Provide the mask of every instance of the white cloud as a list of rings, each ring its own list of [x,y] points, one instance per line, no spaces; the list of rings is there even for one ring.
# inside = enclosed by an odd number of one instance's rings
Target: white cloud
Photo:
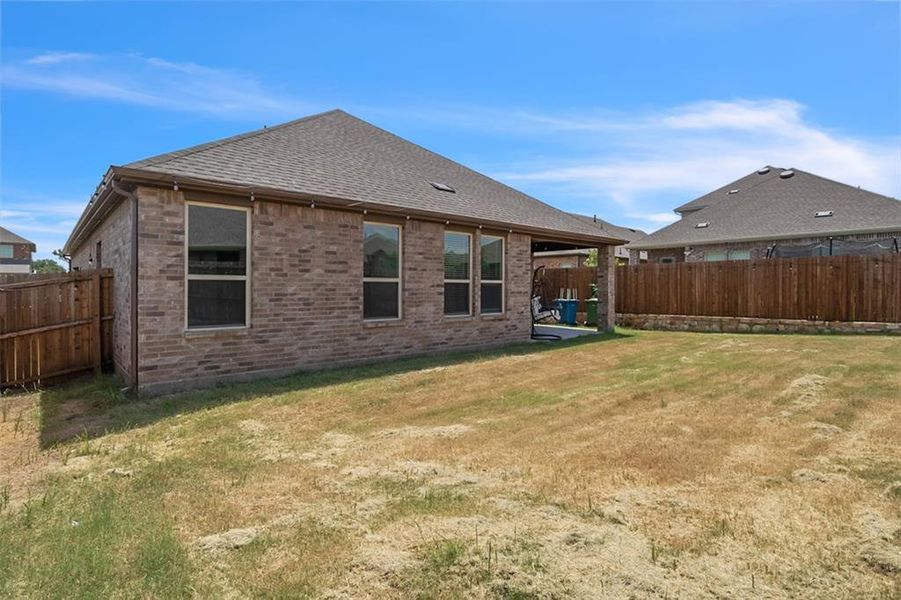
[[[656,114],[621,114],[617,117],[528,118],[535,127],[532,132],[564,146],[553,155],[498,169],[497,176],[545,198],[566,197],[583,209],[601,214],[613,221],[635,219],[650,227],[675,220],[666,211],[765,165],[797,168],[894,197],[901,195],[901,141],[898,137],[868,138],[840,133],[815,125],[805,118],[805,106],[787,99],[762,100],[704,101],[663,110]],[[585,207],[590,198],[594,206]]]
[[[51,65],[66,62],[83,61],[92,59],[97,56],[89,53],[71,52],[46,52],[25,60],[25,64],[34,65]]]
[[[36,258],[49,258],[53,250],[62,247],[88,201],[62,199],[57,196],[34,193],[16,189],[4,188],[0,194],[0,225],[34,242],[37,246]]]
[[[118,55],[95,55],[73,52],[48,52],[23,61],[3,64],[2,79],[4,87],[44,91],[80,98],[113,101],[163,109],[205,114],[219,117],[256,118],[292,118],[304,115],[314,110],[310,105],[266,87],[258,78],[251,74],[227,69],[217,69],[191,63],[177,63],[153,57],[147,58],[136,54]]]

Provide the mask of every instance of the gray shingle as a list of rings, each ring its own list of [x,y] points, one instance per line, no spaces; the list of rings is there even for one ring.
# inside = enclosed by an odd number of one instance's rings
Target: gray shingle
[[[7,229],[0,227],[0,243],[7,244],[27,244],[34,247],[34,243],[18,235]]]
[[[455,216],[595,238],[603,237],[596,227],[501,183],[339,110],[335,110],[249,133],[146,159],[125,165],[129,168],[224,183],[265,187],[290,192],[325,196],[395,208],[434,212],[451,218]],[[437,190],[429,182],[439,182],[454,187],[455,193]]]
[[[699,209],[685,214],[683,218],[637,242],[630,243],[628,248],[641,249],[664,248],[746,240],[785,239],[795,237],[812,237],[850,233],[901,231],[901,201],[834,181],[797,169],[792,177],[785,179],[778,177],[782,169],[772,168],[765,174],[753,173],[680,207],[676,211]],[[821,218],[814,217],[817,211],[833,211],[833,216]],[[704,221],[710,224],[701,229],[694,227]],[[738,189],[738,193],[728,194],[732,189]]]

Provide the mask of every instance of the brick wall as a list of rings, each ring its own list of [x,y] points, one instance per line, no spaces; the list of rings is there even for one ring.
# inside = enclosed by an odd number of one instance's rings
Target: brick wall
[[[829,237],[808,237],[782,240],[739,242],[709,245],[701,245],[691,246],[691,252],[686,256],[684,247],[665,249],[648,250],[648,263],[659,263],[661,258],[671,256],[675,258],[675,262],[704,262],[708,253],[727,253],[731,250],[748,250],[752,260],[765,259],[768,248],[775,244],[782,246],[803,245],[819,242],[828,242]],[[858,241],[867,241],[875,239],[890,239],[894,237],[901,237],[901,232],[880,234],[867,234],[840,236],[833,236],[833,240]],[[632,256],[637,254],[637,250],[629,250]]]
[[[120,203],[79,247],[72,254],[72,267],[84,270],[93,269],[96,265],[96,243],[101,240],[102,266],[113,270],[112,290],[113,298],[113,358],[116,372],[126,380],[130,381],[131,351],[131,296],[130,292],[131,270],[131,233],[132,223],[130,202],[120,199]]]
[[[543,266],[547,268],[575,268],[584,266],[586,256],[582,254],[570,254],[572,255],[550,256],[539,256],[535,255],[533,258],[533,267],[536,268]]]
[[[294,371],[408,355],[493,346],[529,339],[530,324],[529,301],[531,270],[530,237],[518,234],[506,234],[506,313],[501,316],[479,316],[478,269],[474,271],[473,294],[474,317],[443,317],[443,225],[415,220],[399,221],[403,227],[403,319],[390,322],[364,322],[362,316],[363,214],[258,201],[253,204],[251,263],[251,325],[248,329],[185,333],[184,226],[185,207],[183,192],[142,187],[137,190],[140,200],[139,227],[140,250],[139,311],[139,383],[143,392],[159,392],[229,380],[290,373]],[[474,265],[478,265],[479,231],[473,229]]]
[[[31,269],[32,255],[32,244],[25,244],[18,243],[14,244],[1,244],[4,246],[12,246],[12,256],[8,258],[0,257],[0,273],[14,273],[25,274],[30,273]]]

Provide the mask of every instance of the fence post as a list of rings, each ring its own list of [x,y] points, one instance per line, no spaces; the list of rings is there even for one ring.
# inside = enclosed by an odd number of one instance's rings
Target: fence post
[[[90,300],[92,304],[92,335],[93,365],[95,374],[100,374],[102,365],[102,344],[101,323],[102,301],[101,276],[100,269],[95,269],[92,278],[92,294]]]

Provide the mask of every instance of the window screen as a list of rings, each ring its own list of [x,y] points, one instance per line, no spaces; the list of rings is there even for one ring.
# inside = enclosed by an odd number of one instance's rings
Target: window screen
[[[471,236],[465,233],[451,232],[446,232],[444,238],[444,315],[471,315],[470,291],[471,277]]]
[[[249,211],[245,209],[193,204],[187,204],[187,328],[206,328],[247,326],[248,290],[248,233]]]
[[[364,245],[363,311],[365,319],[395,319],[400,317],[401,248],[400,243],[400,227],[396,225],[372,223],[364,223]]]
[[[496,314],[504,312],[504,238],[495,236],[483,235],[480,242],[481,260],[480,311],[484,314]]]

